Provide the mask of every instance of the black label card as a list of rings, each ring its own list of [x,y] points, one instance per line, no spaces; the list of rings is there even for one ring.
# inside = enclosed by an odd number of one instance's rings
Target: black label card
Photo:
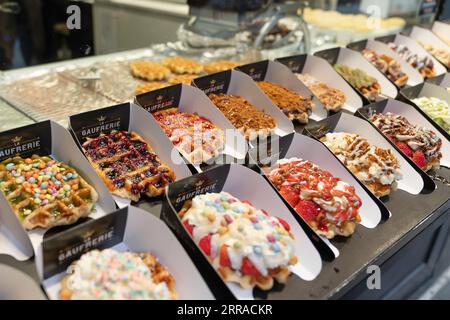
[[[446,75],[445,73],[443,74],[442,74],[438,76],[432,78],[428,78],[427,77],[426,82],[432,83],[438,85],[440,85]]]
[[[395,39],[396,35],[387,35],[389,36],[384,36],[375,38],[375,40],[385,43],[390,43],[395,41]]]
[[[258,165],[264,167],[275,163],[277,160],[285,158],[288,152],[294,137],[295,133],[292,133],[282,137],[273,137],[269,142],[262,144],[258,144],[257,147],[250,149],[249,153],[252,159],[256,161]]]
[[[19,156],[26,158],[35,154],[41,156],[46,156],[52,154],[52,140],[51,125],[50,120],[2,132],[0,135],[0,162],[10,157]]]
[[[400,91],[401,95],[409,99],[413,99],[418,97],[421,93],[426,83],[423,83],[412,87],[406,88]]]
[[[326,133],[334,131],[334,130],[338,123],[340,119],[342,113],[340,111],[339,113],[332,115],[327,118],[317,122],[308,124],[305,129],[309,135],[314,137],[317,139],[319,139],[325,135]]]
[[[221,192],[227,178],[230,169],[230,165],[224,165],[203,172],[191,177],[175,182],[168,187],[168,197],[172,205],[177,212],[180,211],[185,201],[189,200],[200,194]]]
[[[382,101],[370,104],[366,106],[364,106],[358,109],[356,115],[362,116],[364,118],[368,119],[373,115],[379,113],[383,113],[387,105],[388,101],[389,100],[384,100]]]
[[[314,53],[315,56],[325,59],[327,62],[333,66],[337,62],[339,55],[340,49],[338,46],[337,48],[333,48],[321,51]]]
[[[298,55],[286,57],[279,58],[274,61],[276,61],[281,63],[288,67],[293,73],[302,73],[302,71],[304,67],[306,62],[307,56],[306,54],[301,54],[303,55]]]
[[[192,81],[193,85],[200,89],[207,95],[211,93],[222,93],[226,94],[231,80],[231,70],[221,72],[202,77],[197,78]]]
[[[363,41],[359,41],[351,43],[347,45],[347,48],[357,51],[361,51],[365,49],[367,45],[367,40],[361,40]]]
[[[114,130],[123,130],[127,131],[129,127],[130,117],[130,103],[126,103],[101,109],[91,111],[71,116],[69,119],[69,123],[71,128],[79,142],[82,143],[88,138],[96,137],[102,133],[106,134]]]
[[[248,64],[237,67],[238,70],[248,75],[255,81],[264,81],[267,72],[269,61],[267,60],[263,60],[265,61],[261,61],[254,63]]]
[[[143,108],[151,113],[159,110],[171,108],[178,108],[182,92],[182,87],[181,83],[176,85],[167,87],[153,91],[149,92],[136,96],[136,103]]]
[[[44,279],[65,271],[69,265],[83,254],[95,249],[103,249],[111,247],[122,242],[126,226],[128,212],[128,208],[124,208],[98,219],[89,221],[49,238],[45,239],[42,244]]]

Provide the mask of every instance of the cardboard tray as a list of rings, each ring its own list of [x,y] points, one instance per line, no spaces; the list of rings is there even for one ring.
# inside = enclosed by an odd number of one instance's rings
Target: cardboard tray
[[[287,66],[294,74],[309,74],[321,82],[326,84],[332,88],[340,89],[346,96],[346,100],[342,108],[342,109],[353,113],[364,104],[359,94],[342,78],[327,61],[319,57],[307,54],[303,54],[301,55],[289,56],[276,59],[279,62]]]
[[[160,220],[147,212],[135,207],[126,207],[97,220],[88,222],[58,235],[47,239],[43,242],[36,256],[36,264],[43,287],[50,299],[54,300],[58,299],[61,279],[67,274],[67,269],[71,263],[79,259],[82,254],[95,249],[100,250],[110,248],[120,251],[129,251],[137,253],[146,252],[153,253],[175,278],[177,291],[181,300],[209,300],[214,298],[200,274],[178,241],[166,225]]]
[[[227,71],[221,72],[197,78],[193,80],[192,84],[203,91],[207,96],[211,93],[224,93],[224,94],[240,96],[247,100],[258,109],[274,117],[276,121],[276,125],[274,133],[279,136],[283,136],[295,131],[292,122],[284,114],[263,92],[250,77],[242,72],[235,70],[229,70]],[[255,141],[250,141],[251,145]]]
[[[207,161],[206,164],[219,163],[223,163],[232,159],[236,162],[243,162],[247,151],[247,143],[242,135],[231,123],[215,106],[200,89],[184,84],[180,84],[171,86],[139,95],[135,97],[135,103],[151,113],[162,109],[177,108],[181,112],[197,114],[210,120],[224,131],[225,135],[225,147],[219,156]],[[185,157],[185,161],[196,167],[198,172],[202,171],[203,166],[190,162]]]
[[[69,127],[73,136],[79,147],[82,151],[82,143],[88,138],[95,137],[102,133],[108,133],[114,130],[118,130],[133,131],[139,134],[152,148],[162,161],[174,170],[177,179],[181,179],[191,175],[191,172],[177,150],[170,141],[154,118],[145,110],[131,103],[125,103],[79,114],[69,117]],[[119,207],[124,207],[130,204],[131,200],[113,196]]]
[[[432,78],[427,79],[427,82],[435,84],[448,90],[449,92],[450,84],[450,72],[448,72]]]
[[[376,129],[367,121],[361,118],[347,114],[341,113],[330,117],[314,125],[308,126],[306,129],[309,134],[318,140],[328,132],[344,132],[357,134],[368,140],[370,144],[385,149],[391,149],[399,162],[402,175],[402,179],[397,182],[397,189],[405,191],[413,195],[416,195],[422,192],[430,192],[435,189],[435,185],[431,179],[411,161],[393,147],[389,140]],[[388,197],[392,196],[396,191],[393,191]]]
[[[447,72],[446,68],[435,58],[429,53],[419,44],[413,39],[405,35],[401,34],[396,34],[398,35],[393,35],[375,38],[375,40],[388,44],[388,43],[392,42],[398,45],[405,45],[412,52],[416,54],[420,57],[426,57],[430,58],[433,62],[434,69],[437,76]]]
[[[271,145],[260,146],[258,150],[254,149],[250,150],[250,157],[259,167],[266,180],[276,189],[267,177],[268,172],[276,167],[276,161],[282,159],[298,158],[308,160],[317,165],[322,169],[328,171],[350,185],[355,187],[356,193],[361,199],[362,205],[359,211],[361,218],[360,224],[367,228],[373,229],[384,219],[389,218],[389,213],[382,203],[368,191],[359,181],[334,155],[325,145],[313,138],[308,136],[295,133],[281,138],[277,141],[272,141]],[[331,240],[321,237],[322,239],[334,253],[335,257],[339,257],[339,250],[333,245],[337,242],[345,242],[347,238],[338,236]],[[300,215],[285,201],[292,211],[302,219]],[[315,233],[305,221],[304,225]],[[284,198],[277,192],[281,198]]]
[[[217,299],[251,299],[255,298],[266,299],[277,299],[281,298],[294,299],[301,289],[303,280],[310,281],[317,277],[321,269],[322,262],[319,253],[299,224],[299,215],[293,214],[263,177],[256,172],[243,166],[231,164],[218,167],[177,182],[168,186],[162,209],[161,217],[174,232],[206,280]],[[295,238],[295,251],[299,262],[290,268],[293,273],[285,285],[277,284],[269,291],[245,289],[234,283],[225,283],[209,262],[207,258],[195,243],[180,221],[178,214],[184,202],[191,199],[197,195],[207,193],[221,192],[222,191],[228,192],[240,200],[248,200],[257,208],[263,209],[275,216],[282,218],[290,225]]]
[[[281,85],[303,97],[311,99],[314,104],[311,115],[308,117],[313,120],[320,120],[325,118],[328,116],[328,112],[319,100],[286,66],[276,61],[265,60],[240,66],[239,65],[236,69],[250,76],[255,82],[262,81],[267,81]]]
[[[0,161],[16,155],[28,157],[34,154],[42,156],[50,156],[71,166],[97,191],[99,198],[92,212],[87,219],[96,219],[116,209],[113,199],[105,186],[87,160],[80,151],[67,130],[55,122],[45,121],[2,132],[0,139]],[[80,221],[73,225],[53,227],[49,229],[37,228],[26,232],[2,192],[0,194],[0,253],[9,254],[20,260],[25,260],[33,256],[33,252],[40,244],[44,238],[80,223],[86,219],[80,219]]]
[[[377,100],[381,100],[388,97],[395,98],[398,94],[397,88],[374,66],[362,56],[359,52],[346,48],[342,48],[338,47],[317,52],[314,55],[322,58],[328,61],[333,66],[336,64],[340,64],[345,65],[351,68],[359,68],[377,80],[381,87],[381,92]],[[360,94],[361,97],[365,103],[363,104],[368,104],[369,102],[367,98]],[[358,88],[353,88],[359,93]]]
[[[379,41],[368,39],[348,44],[347,47],[353,50],[360,52],[366,48],[374,51],[381,56],[383,54],[392,58],[399,63],[402,71],[408,76],[408,80],[405,86],[412,86],[420,84],[424,82],[423,76],[414,68],[408,63],[400,57],[397,53],[392,50],[384,43]],[[393,81],[386,77],[389,80],[399,89],[400,88]]]
[[[450,134],[448,133],[425,113],[421,108],[412,101],[413,99],[423,97],[435,97],[445,101],[450,104],[450,92],[443,88],[439,86],[435,85],[431,83],[426,82],[423,84],[401,90],[399,100],[410,104],[414,106],[422,115],[424,117],[433,125],[435,129],[441,133],[447,140],[450,140]]]

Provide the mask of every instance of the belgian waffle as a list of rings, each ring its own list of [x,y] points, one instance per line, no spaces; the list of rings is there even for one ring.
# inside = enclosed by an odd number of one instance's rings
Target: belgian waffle
[[[290,230],[289,224],[280,218],[268,215],[264,210],[255,209],[249,201],[241,201],[226,192],[203,194],[195,197],[191,200],[185,202],[183,207],[178,214],[184,226],[225,282],[232,282],[237,283],[244,288],[258,287],[263,290],[269,290],[274,286],[274,279],[281,283],[286,283],[290,273],[289,267],[298,263],[293,242],[294,237]]]
[[[203,70],[203,66],[199,63],[193,60],[177,56],[173,57],[168,57],[163,60],[163,64],[168,68],[174,73],[179,74],[198,74],[202,72]]]
[[[170,78],[168,81],[171,84],[185,84],[190,85],[195,78],[197,77],[196,75],[186,74],[182,74],[180,75],[176,75]]]
[[[16,214],[21,221],[25,229],[30,230],[37,227],[46,228],[74,223],[79,219],[89,215],[98,198],[97,192],[72,168],[47,156],[42,157],[34,155],[30,158],[15,157],[3,161],[0,165],[0,188]]]
[[[62,279],[61,284],[60,298],[63,300],[75,300],[79,299],[88,300],[96,300],[100,299],[107,300],[172,300],[177,299],[178,295],[175,287],[175,279],[170,273],[158,260],[155,256],[150,253],[144,253],[120,252],[110,249],[101,250],[93,250],[83,255],[69,267],[69,274]]]
[[[310,98],[306,98],[278,84],[266,81],[257,82],[258,85],[271,100],[290,120],[296,120],[301,123],[307,123],[309,116],[314,105]]]
[[[204,70],[209,74],[215,73],[235,68],[235,67],[239,66],[239,63],[232,61],[223,60],[219,60],[219,61],[212,62],[208,64],[204,65]]]
[[[135,94],[137,95],[141,94],[155,90],[160,89],[167,86],[167,84],[163,82],[145,82],[145,83],[138,85],[135,90]]]
[[[319,81],[310,75],[308,74],[297,74],[297,76],[317,97],[327,110],[330,110],[335,112],[339,111],[342,107],[346,100],[346,96],[341,90],[334,88],[329,87],[328,85]]]
[[[381,87],[378,81],[373,77],[368,74],[364,71],[358,68],[354,69],[344,65],[337,64],[333,66],[337,72],[347,81],[363,95],[369,100],[374,101],[381,92]]]
[[[115,130],[108,134],[101,134],[98,138],[88,139],[83,145],[84,151],[89,160],[110,191],[114,194],[121,197],[130,199],[137,202],[143,194],[152,197],[159,196],[164,192],[165,186],[175,180],[175,174],[172,169],[163,163],[148,144],[135,132],[115,131]]]
[[[153,62],[149,61],[135,61],[130,63],[130,67],[132,75],[139,78],[149,81],[162,80],[166,79],[170,74],[170,70],[166,67],[158,63]]]

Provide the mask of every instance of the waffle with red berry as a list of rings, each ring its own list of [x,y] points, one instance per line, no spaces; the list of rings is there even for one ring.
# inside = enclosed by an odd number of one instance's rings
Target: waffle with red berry
[[[105,183],[110,192],[117,196],[137,201],[145,194],[149,197],[155,197],[161,195],[167,185],[175,180],[175,174],[172,169],[162,162],[149,145],[136,132],[118,131],[115,130],[108,134],[102,134],[95,138],[89,138],[83,145],[83,150],[98,174]]]
[[[174,107],[169,109],[161,110],[153,113],[153,115],[171,141],[183,155],[187,159],[192,163],[199,164],[219,155],[224,146],[225,135],[223,131],[209,120],[196,114],[180,112]]]
[[[425,171],[427,171],[433,168],[438,168],[440,164],[440,160],[442,156],[441,151],[442,142],[435,132],[429,129],[416,125],[411,124],[405,117],[388,112],[384,114],[379,113],[372,115],[370,119],[379,130],[385,135],[407,156],[412,159],[415,164]]]
[[[2,161],[0,165],[0,188],[25,229],[30,230],[38,227],[45,228],[50,228],[55,226],[73,224],[79,219],[89,215],[98,198],[97,192],[72,168],[66,164],[55,160],[47,156],[40,156],[34,155],[29,158],[23,158],[19,156]]]
[[[270,171],[268,176],[270,180],[285,199],[308,224],[319,234],[331,240],[335,235],[348,236],[353,235],[357,223],[361,221],[358,211],[362,204],[361,200],[356,193],[354,187],[347,184],[327,171],[322,170],[316,165],[306,160],[294,158],[278,160],[276,168]]]
[[[179,213],[180,218],[187,231],[206,256],[225,282],[239,283],[242,288],[251,288],[258,287],[263,290],[270,290],[273,286],[275,280],[281,283],[285,283],[290,274],[289,266],[297,263],[294,247],[294,237],[290,230],[290,226],[282,219],[268,215],[264,210],[256,209],[249,201],[240,201],[227,192],[201,194],[186,202]]]

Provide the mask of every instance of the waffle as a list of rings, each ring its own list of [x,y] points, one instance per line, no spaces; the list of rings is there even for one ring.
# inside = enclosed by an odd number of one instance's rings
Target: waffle
[[[168,57],[163,60],[163,64],[174,73],[179,74],[198,74],[202,72],[203,70],[203,66],[199,63],[193,60],[177,56],[173,57]]]
[[[137,86],[135,90],[135,94],[137,95],[141,94],[155,90],[160,89],[167,86],[167,84],[163,82],[147,82]]]
[[[210,94],[209,98],[216,106],[228,119],[245,137],[248,140],[252,140],[259,136],[268,136],[276,126],[276,121],[272,116],[263,112],[258,109],[245,99],[239,96],[227,95],[222,93],[218,94]]]
[[[190,85],[195,78],[197,77],[196,75],[186,74],[182,74],[180,75],[176,75],[170,78],[168,81],[171,84],[185,84]]]
[[[388,195],[391,191],[396,191],[397,181],[402,177],[398,160],[390,149],[383,149],[370,144],[368,140],[356,134],[339,132],[337,133],[327,133],[321,140],[339,159],[375,196],[380,197]]]
[[[154,81],[163,80],[167,78],[170,74],[170,70],[166,67],[158,63],[153,62],[149,61],[135,61],[130,63],[130,67],[132,75],[139,78],[149,81]]]
[[[223,60],[219,60],[219,61],[212,62],[204,65],[204,71],[208,73],[209,74],[215,73],[228,70],[233,69],[239,66],[240,64],[236,62],[232,61]]]
[[[155,197],[161,195],[164,191],[166,185],[175,181],[175,174],[172,169],[165,165],[153,151],[151,147],[135,132],[117,131],[115,130],[108,134],[101,134],[98,138],[88,139],[83,145],[83,150],[98,174],[106,184],[110,192],[118,196],[136,201],[140,200],[140,196],[145,194],[149,197]]]
[[[63,300],[75,300],[79,299],[88,300],[171,300],[177,299],[178,295],[175,286],[175,280],[166,268],[160,264],[156,257],[150,253],[142,253],[120,252],[110,249],[101,250],[93,250],[83,255],[69,267],[69,274],[62,279],[61,283],[60,298]]]
[[[356,89],[364,96],[369,100],[374,101],[381,92],[381,87],[378,81],[373,77],[369,75],[361,69],[353,69],[347,66],[343,65],[336,64],[334,67],[337,72]]]
[[[420,43],[424,48],[426,50],[447,67],[450,67],[450,51],[445,49],[446,48],[439,48],[434,46],[430,44],[425,44],[420,42]]]
[[[388,112],[386,114],[378,113],[371,116],[369,120],[385,135],[407,156],[413,160],[419,167],[425,171],[435,168],[435,169],[439,168],[440,162],[442,155],[441,151],[442,141],[433,131],[423,127],[411,124],[405,117]]]
[[[325,237],[331,239],[338,235],[347,237],[354,233],[357,223],[361,221],[358,211],[362,205],[362,201],[355,192],[355,188],[335,177],[330,173],[321,169],[316,165],[306,160],[294,158],[279,160],[275,168],[268,173],[269,179],[284,198],[296,211],[313,229],[316,233]]]
[[[177,108],[164,109],[153,113],[153,115],[171,141],[183,155],[187,159],[192,163],[198,164],[206,161],[214,157],[218,156],[221,151],[224,147],[225,133],[218,127],[209,120],[196,114],[182,112],[178,112]]]
[[[237,283],[243,288],[249,288],[258,287],[263,290],[269,290],[274,286],[274,279],[281,283],[286,283],[290,273],[289,266],[297,264],[293,241],[294,237],[290,231],[290,226],[280,218],[269,216],[265,211],[254,208],[249,201],[240,201],[227,192],[203,194],[195,197],[191,200],[185,202],[179,214],[181,220],[187,231],[225,282],[232,282]]]
[[[312,92],[319,100],[323,104],[326,109],[336,112],[340,110],[345,102],[346,98],[345,93],[338,89],[332,88],[326,84],[319,81],[310,75],[308,74],[297,74],[297,76]]]
[[[382,54],[381,56],[374,51],[366,48],[362,51],[362,55],[390,80],[395,83],[399,87],[405,86],[408,80],[408,76],[401,70],[401,66],[396,60],[389,56]]]
[[[278,84],[270,82],[265,81],[261,81],[256,83],[257,84],[278,108],[291,120],[297,120],[298,122],[306,124],[308,121],[309,116],[314,105],[311,99],[305,98],[298,94]]]
[[[398,45],[392,42],[387,45],[403,59],[408,62],[411,66],[420,72],[422,76],[427,78],[434,77],[436,74],[433,61],[430,57],[426,56],[420,57],[416,54],[411,51],[407,46],[403,45]]]
[[[73,224],[79,219],[89,215],[98,198],[97,192],[72,168],[47,156],[42,157],[34,155],[30,158],[15,157],[3,161],[0,165],[0,188],[17,216],[21,221],[25,229],[30,230],[38,227],[45,228],[50,228],[55,226]]]

